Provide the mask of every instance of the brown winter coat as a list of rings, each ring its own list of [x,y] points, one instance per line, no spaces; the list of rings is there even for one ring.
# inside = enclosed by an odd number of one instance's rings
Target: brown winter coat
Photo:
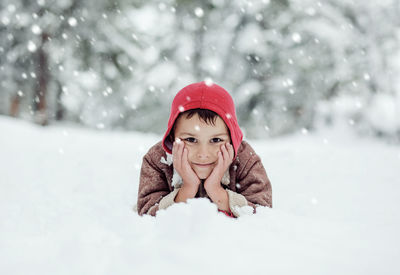
[[[241,213],[240,208],[244,206],[252,206],[254,214],[257,205],[272,207],[272,192],[271,185],[260,158],[246,141],[242,141],[238,150],[237,155],[222,179],[221,184],[228,193],[230,210],[237,218]],[[139,215],[148,214],[155,216],[159,209],[165,209],[174,203],[174,200],[182,184],[182,180],[179,175],[173,168],[172,159],[172,155],[165,152],[160,141],[152,147],[143,158],[140,176],[140,181],[138,195],[137,208]],[[209,198],[204,188],[202,183],[195,197],[204,197]]]

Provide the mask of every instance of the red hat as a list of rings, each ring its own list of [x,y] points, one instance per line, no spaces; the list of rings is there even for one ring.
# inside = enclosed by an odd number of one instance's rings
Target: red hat
[[[162,144],[165,151],[172,154],[172,142],[168,138],[171,130],[179,114],[188,110],[200,108],[201,109],[207,109],[215,112],[221,117],[229,129],[232,143],[236,155],[243,138],[243,134],[238,124],[233,99],[227,91],[221,87],[215,84],[210,84],[203,82],[191,84],[178,91],[172,103],[170,116],[169,118],[167,130],[163,138]]]

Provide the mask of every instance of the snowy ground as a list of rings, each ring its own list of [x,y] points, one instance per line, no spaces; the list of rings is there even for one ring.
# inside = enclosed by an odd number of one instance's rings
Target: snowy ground
[[[177,204],[159,213],[158,217],[140,217],[131,210],[136,201],[141,159],[148,148],[159,140],[159,136],[135,133],[89,131],[66,125],[43,128],[0,116],[0,274],[245,274],[379,274],[400,274],[399,258],[400,206],[400,147],[332,131],[309,135],[302,135],[266,141],[249,141],[260,155],[272,183],[274,209],[260,208],[256,215],[230,219],[217,212],[215,206],[204,199],[193,200],[186,204]]]

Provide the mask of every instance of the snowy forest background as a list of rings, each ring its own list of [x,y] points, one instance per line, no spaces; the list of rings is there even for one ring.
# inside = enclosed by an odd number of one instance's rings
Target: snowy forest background
[[[43,125],[54,124],[60,121],[68,121],[99,129],[124,129],[162,134],[165,128],[171,101],[178,90],[189,83],[209,79],[224,87],[233,95],[237,108],[239,122],[248,138],[257,138],[309,131],[326,125],[345,124],[360,134],[381,137],[394,142],[400,141],[400,16],[400,1],[392,0],[359,1],[355,0],[299,1],[287,0],[239,1],[212,0],[204,1],[170,0],[166,1],[114,0],[39,0],[35,1],[13,0],[2,0],[0,6],[0,114],[17,117]]]
[[[400,0],[261,0],[257,1],[119,0],[0,0],[0,274],[122,274],[297,274],[352,275],[399,274],[400,190]],[[185,84],[210,79],[231,92],[236,105],[239,123],[247,139],[261,159],[272,185],[273,208],[258,206],[256,214],[232,219],[217,211],[217,206],[203,197],[175,204],[157,213],[157,217],[137,215],[135,211],[143,156],[164,134],[173,97]]]

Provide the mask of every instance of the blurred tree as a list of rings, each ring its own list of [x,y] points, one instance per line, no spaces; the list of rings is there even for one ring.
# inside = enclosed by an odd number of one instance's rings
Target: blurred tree
[[[274,136],[311,128],[321,121],[334,122],[336,114],[333,106],[338,98],[351,96],[356,102],[348,118],[355,127],[382,131],[371,118],[369,109],[378,109],[376,102],[383,99],[376,94],[384,94],[399,98],[395,74],[398,70],[391,58],[399,53],[398,13],[400,5],[393,0],[375,1],[360,4],[353,0],[305,1],[283,0],[242,1],[212,0],[203,1],[173,0],[162,1],[92,0],[37,1],[5,0],[0,3],[0,85],[3,93],[0,99],[0,113],[28,118],[35,117],[43,124],[49,119],[60,119],[76,121],[92,127],[134,129],[140,131],[152,131],[160,134],[164,131],[172,98],[179,89],[191,82],[210,79],[226,88],[232,93],[237,106],[239,121],[248,137]],[[325,104],[325,112],[321,112],[321,102]]]

